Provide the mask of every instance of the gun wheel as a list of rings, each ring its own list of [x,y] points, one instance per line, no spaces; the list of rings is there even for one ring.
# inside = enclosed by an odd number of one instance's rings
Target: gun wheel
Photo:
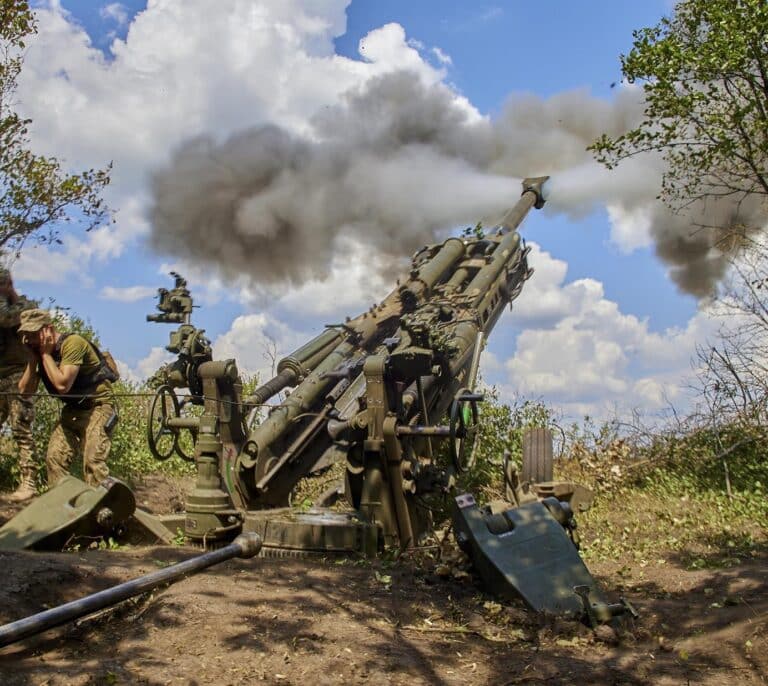
[[[478,436],[479,423],[478,418],[478,400],[483,398],[465,388],[460,390],[455,396],[451,406],[449,427],[450,431],[449,444],[450,455],[455,469],[457,473],[462,473],[473,466],[476,458],[476,444]]]
[[[177,439],[174,448],[177,455],[182,459],[189,462],[194,462],[194,446],[197,440],[197,430],[193,429],[188,429],[190,436],[190,440],[185,440],[189,437],[177,430]],[[186,406],[185,400],[188,401],[189,397],[182,399],[179,403],[179,416]],[[186,447],[191,449],[187,452]]]
[[[182,459],[189,462],[194,462],[194,457],[193,448],[192,452],[186,452],[182,446],[181,441],[181,436],[179,436],[179,440],[177,440],[175,447],[175,451],[178,456]],[[196,437],[193,433],[192,440],[194,444]]]
[[[168,459],[175,450],[178,454],[178,444],[179,430],[168,427],[168,419],[180,416],[180,407],[178,399],[170,386],[164,385],[158,388],[152,402],[147,429],[147,436],[149,448],[155,458],[162,461]]]

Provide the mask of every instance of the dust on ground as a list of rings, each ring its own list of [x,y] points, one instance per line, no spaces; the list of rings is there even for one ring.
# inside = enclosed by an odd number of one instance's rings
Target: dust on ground
[[[519,606],[500,603],[479,591],[468,576],[440,578],[423,562],[404,558],[397,562],[275,558],[230,561],[76,625],[68,625],[0,650],[0,683],[11,685],[160,684],[462,684],[764,684],[768,678],[768,581],[765,574],[768,550],[756,549],[749,558],[733,559],[728,568],[688,570],[685,560],[670,551],[663,564],[628,569],[620,560],[590,566],[612,599],[624,594],[639,610],[641,617],[618,632],[592,632],[577,623],[537,618]],[[195,549],[174,547],[136,548],[51,554],[0,552],[4,581],[0,589],[0,621],[7,622],[108,587],[198,554]],[[14,511],[0,495],[0,515],[3,519]],[[170,504],[171,489],[155,505]]]

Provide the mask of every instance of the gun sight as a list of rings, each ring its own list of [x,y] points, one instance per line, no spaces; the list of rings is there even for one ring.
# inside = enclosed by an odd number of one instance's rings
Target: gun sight
[[[159,288],[156,308],[160,314],[149,314],[146,318],[148,322],[163,323],[188,324],[194,304],[185,279],[176,272],[171,272],[170,276],[174,279],[174,289]]]

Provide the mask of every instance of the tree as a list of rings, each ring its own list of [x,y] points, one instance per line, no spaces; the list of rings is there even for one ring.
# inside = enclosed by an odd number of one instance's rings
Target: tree
[[[30,150],[28,128],[31,120],[23,118],[15,111],[17,82],[22,69],[26,40],[37,32],[36,19],[27,0],[0,0],[0,254],[18,254],[27,240],[32,239],[42,243],[60,242],[58,236],[62,222],[77,222],[90,229],[102,222],[110,215],[100,196],[109,179],[110,165],[100,171],[92,169],[73,174],[64,171],[60,162],[55,158],[35,154]]]
[[[724,321],[724,325],[715,342],[698,348],[697,363],[700,395],[710,415],[719,422],[758,430],[764,434],[768,429],[768,296],[768,239],[762,233],[748,239],[745,248],[733,262],[728,275],[719,290],[716,312]]]
[[[657,26],[635,31],[632,51],[621,57],[622,71],[629,83],[641,82],[646,103],[640,125],[615,139],[604,134],[591,148],[598,159],[610,168],[631,156],[649,152],[659,153],[666,163],[661,195],[671,206],[680,206],[704,198],[728,198],[734,211],[743,201],[762,210],[740,216],[738,221],[720,217],[731,225],[714,228],[728,229],[717,246],[732,257],[729,271],[719,287],[716,312],[726,322],[714,343],[700,347],[697,358],[700,397],[706,409],[705,425],[713,425],[718,433],[720,425],[763,431],[768,428],[768,308],[768,245],[763,228],[768,190],[768,3],[764,0],[680,0],[671,18],[663,18]],[[754,226],[745,225],[747,215]]]
[[[646,100],[643,119],[637,127],[614,139],[604,135],[591,146],[598,160],[611,168],[626,158],[645,152],[659,152],[668,165],[663,178],[661,197],[675,207],[697,198],[729,196],[737,201],[754,194],[768,196],[768,4],[763,0],[684,0],[676,5],[673,18],[665,18],[656,26],[635,31],[632,51],[621,57],[622,70],[627,82],[641,82]]]

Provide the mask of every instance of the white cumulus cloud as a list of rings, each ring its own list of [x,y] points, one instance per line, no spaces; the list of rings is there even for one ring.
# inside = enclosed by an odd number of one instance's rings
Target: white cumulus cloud
[[[712,310],[703,306],[683,327],[672,327],[660,332],[651,330],[648,321],[622,312],[618,304],[606,298],[602,284],[592,279],[565,280],[567,265],[534,245],[530,259],[536,270],[515,305],[514,313],[515,323],[525,328],[517,337],[515,352],[505,362],[507,374],[501,385],[507,395],[520,394],[526,397],[546,399],[573,415],[587,414],[604,417],[615,410],[628,411],[640,407],[650,411],[662,410],[669,401],[683,398],[696,346],[714,335],[721,323],[712,317]],[[510,320],[505,317],[500,322],[501,327]]]
[[[112,40],[107,58],[57,3],[39,10],[39,35],[29,43],[18,94],[23,115],[33,118],[31,135],[38,152],[55,155],[75,170],[115,163],[107,200],[117,209],[114,223],[81,236],[65,235],[62,246],[28,249],[13,267],[17,279],[55,284],[73,276],[90,288],[89,266],[119,257],[147,235],[147,180],[186,139],[206,134],[221,142],[237,131],[273,122],[290,132],[311,137],[316,114],[333,110],[351,89],[360,89],[372,79],[404,68],[416,73],[421,84],[442,84],[451,58],[437,47],[427,55],[440,66],[431,66],[419,41],[409,40],[402,26],[392,23],[373,30],[359,42],[359,60],[335,55],[333,40],[346,31],[346,0],[219,0],[213,12],[211,0],[153,0],[131,22],[125,38]],[[534,245],[530,260],[536,271],[514,308],[515,324],[523,329],[512,351],[490,355],[484,367],[491,375],[505,374],[504,387],[562,404],[570,412],[599,412],[616,403],[657,407],[681,392],[681,380],[697,341],[703,341],[715,327],[703,309],[683,326],[658,333],[605,297],[602,285],[594,279],[567,280],[567,264]],[[506,161],[533,174],[557,160],[548,211],[566,211],[578,216],[607,203],[614,243],[627,252],[650,244],[650,219],[643,202],[658,193],[658,160],[651,159],[608,173],[585,152],[585,140],[625,122],[638,107],[638,90],[625,89],[614,104],[597,100],[584,93],[561,94],[545,101],[532,95],[512,98],[498,127],[509,141],[509,155],[491,171],[511,173]],[[245,282],[225,285],[216,275],[169,258],[162,271],[178,266],[204,305],[234,298],[246,311],[213,341],[217,357],[235,357],[243,371],[269,376],[274,355],[285,354],[320,330],[323,319],[353,315],[382,297],[394,283],[365,249],[351,241],[334,255],[327,278],[279,291],[257,289]],[[144,379],[171,356],[161,348],[153,348],[130,374]],[[155,292],[144,285],[124,289],[97,284],[103,296],[125,301]],[[430,170],[413,168],[413,174],[400,176],[384,202],[416,187]],[[474,122],[486,122],[468,100],[455,93],[454,104]],[[104,4],[101,15],[119,24],[125,15],[121,3]],[[503,10],[495,6],[476,15],[491,19]],[[425,200],[444,207],[445,198],[429,193]],[[301,332],[284,322],[304,319]]]
[[[126,303],[133,302],[152,296],[156,295],[157,289],[150,286],[137,286],[121,287],[106,286],[101,289],[100,296],[103,299]]]
[[[119,26],[123,26],[127,24],[128,20],[128,10],[122,3],[114,2],[106,5],[100,8],[99,13],[100,17],[103,19],[112,21]]]

